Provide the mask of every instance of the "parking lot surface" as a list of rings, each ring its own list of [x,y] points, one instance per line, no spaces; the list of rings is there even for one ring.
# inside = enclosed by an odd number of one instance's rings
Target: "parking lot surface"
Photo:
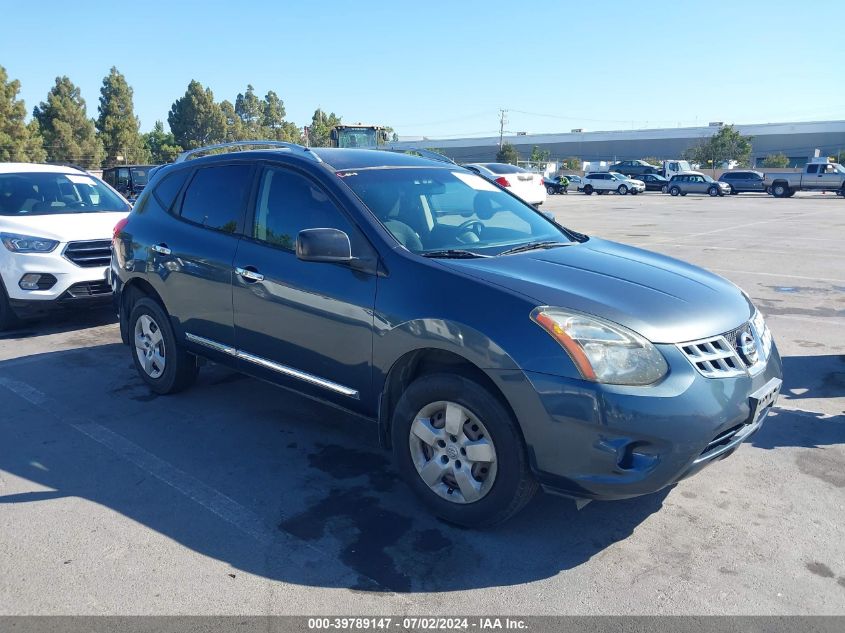
[[[156,397],[139,381],[110,312],[93,312],[29,324],[0,338],[0,614],[845,614],[845,209],[845,201],[830,195],[804,195],[781,200],[750,193],[728,198],[568,194],[549,197],[545,208],[576,230],[662,252],[708,268],[741,285],[766,315],[784,360],[785,382],[780,402],[759,433],[730,457],[669,489],[635,500],[593,503],[578,512],[570,500],[541,495],[509,523],[488,531],[459,530],[427,515],[393,474],[388,453],[379,450],[373,428],[334,410],[219,367],[205,366],[195,387],[177,396]]]

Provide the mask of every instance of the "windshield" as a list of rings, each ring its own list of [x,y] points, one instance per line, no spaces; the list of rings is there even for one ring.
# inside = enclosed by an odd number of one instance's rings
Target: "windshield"
[[[706,182],[711,183],[715,182],[713,178],[705,174],[703,177]]]
[[[619,180],[626,180],[628,176],[625,176],[619,173],[613,172],[611,172],[611,175],[614,179]]]
[[[338,174],[390,233],[409,250],[420,254],[448,250],[459,250],[481,255],[495,255],[519,245],[538,241],[568,243],[572,241],[564,231],[526,203],[502,190],[483,178],[463,170],[443,168],[389,168],[342,172]]]
[[[133,167],[131,169],[132,179],[133,183],[137,186],[146,186],[149,180],[151,167]]]
[[[364,128],[353,128],[349,129],[342,129],[338,130],[338,147],[343,148],[370,148],[377,147],[377,137],[376,130]]]
[[[0,216],[23,216],[57,214],[129,211],[130,207],[126,202],[99,180],[91,176],[80,174],[44,173],[0,173]]]

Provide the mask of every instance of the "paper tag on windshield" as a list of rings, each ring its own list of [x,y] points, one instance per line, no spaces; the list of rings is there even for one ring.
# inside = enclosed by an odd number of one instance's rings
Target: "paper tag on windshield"
[[[456,177],[467,185],[476,190],[481,191],[499,191],[496,186],[478,175],[458,172],[450,172]]]
[[[73,183],[76,184],[82,184],[92,186],[96,186],[95,181],[91,177],[87,176],[69,174],[65,176]]]

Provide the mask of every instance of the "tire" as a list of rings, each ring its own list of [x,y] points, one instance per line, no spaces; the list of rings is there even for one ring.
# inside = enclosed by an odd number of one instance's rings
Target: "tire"
[[[730,189],[730,195],[737,195],[741,192],[737,191],[731,184]]]
[[[197,359],[177,343],[170,319],[163,308],[155,301],[147,297],[143,297],[134,303],[131,310],[129,324],[130,348],[134,364],[141,378],[154,392],[162,395],[176,393],[187,388],[195,381],[198,371]],[[147,369],[141,359],[142,355],[149,361]]]
[[[623,184],[618,187],[617,192],[620,195],[626,195],[628,194],[628,190],[627,186]]]
[[[606,191],[602,190],[596,190],[596,194],[598,195],[602,195],[606,193]]]
[[[668,193],[668,187],[666,186],[662,186],[660,191],[665,194]]]
[[[9,300],[4,285],[0,281],[0,332],[12,329],[20,324],[20,320],[19,319],[9,304]]]
[[[583,188],[583,193],[586,195],[592,195],[592,194],[594,190],[592,186],[588,185]]]
[[[712,197],[716,197],[720,194],[719,188],[715,186],[711,186],[708,190],[708,194]]]
[[[778,182],[773,184],[771,188],[771,192],[774,197],[781,198],[788,197],[790,191],[788,186],[784,183]]]
[[[677,196],[681,193],[680,189],[676,186],[669,188],[669,194],[673,196]]]
[[[484,527],[503,522],[521,510],[535,494],[538,487],[530,472],[526,450],[516,423],[500,400],[477,383],[460,375],[448,374],[430,374],[415,380],[401,395],[392,419],[391,436],[396,467],[401,476],[433,514],[449,522],[469,527]],[[486,450],[478,453],[479,457],[493,456],[493,462],[482,459],[472,460],[461,447],[484,444]],[[457,432],[449,432],[447,410],[452,417]],[[425,471],[429,479],[430,483],[423,479]]]
[[[637,190],[633,189],[630,191],[631,195],[638,195],[640,192]]]

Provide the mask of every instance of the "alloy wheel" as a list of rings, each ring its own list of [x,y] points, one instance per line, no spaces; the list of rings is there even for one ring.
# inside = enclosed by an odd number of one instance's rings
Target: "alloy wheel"
[[[458,504],[466,504],[478,501],[488,494],[496,478],[497,468],[496,452],[492,439],[483,423],[468,409],[456,403],[448,401],[437,401],[427,405],[418,412],[410,428],[409,444],[412,460],[419,476],[432,491],[443,499]]]

